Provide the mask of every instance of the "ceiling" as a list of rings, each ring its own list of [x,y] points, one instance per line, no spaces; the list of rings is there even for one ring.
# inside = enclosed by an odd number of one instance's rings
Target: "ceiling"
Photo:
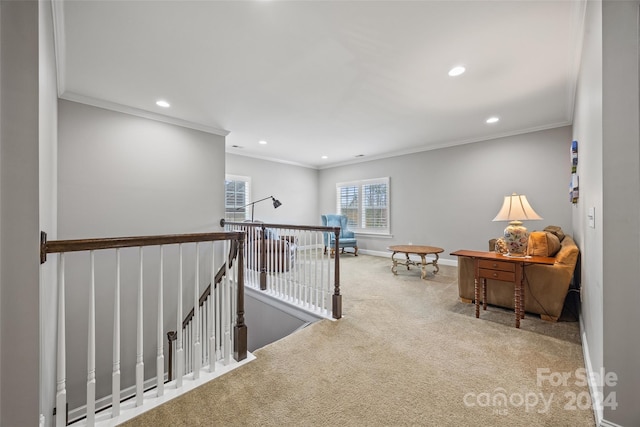
[[[59,97],[163,120],[226,136],[226,152],[320,168],[468,143],[571,124],[581,47],[585,0],[533,1],[171,1],[64,1],[54,1]],[[449,68],[462,64],[467,71],[459,77],[448,77]],[[170,108],[155,106],[157,99],[168,100]],[[494,115],[501,119],[492,125],[484,121]]]

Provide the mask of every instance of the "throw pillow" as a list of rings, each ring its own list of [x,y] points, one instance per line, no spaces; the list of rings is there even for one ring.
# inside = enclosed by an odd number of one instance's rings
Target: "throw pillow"
[[[565,235],[561,227],[551,225],[544,228],[544,231],[547,231],[557,236],[560,241],[564,240]]]
[[[535,256],[552,257],[558,252],[561,246],[559,238],[553,233],[545,231],[534,231],[530,233],[528,242],[527,253],[529,255]]]
[[[494,247],[495,252],[502,254],[506,254],[508,251],[506,242],[504,238],[502,237],[501,237],[495,240],[495,249]]]

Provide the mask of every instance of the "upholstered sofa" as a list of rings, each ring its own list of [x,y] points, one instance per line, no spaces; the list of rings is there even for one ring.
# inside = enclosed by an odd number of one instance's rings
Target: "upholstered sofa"
[[[266,228],[263,236],[262,230],[256,230],[256,232],[248,237],[246,251],[247,265],[249,269],[260,271],[263,266],[267,272],[287,272],[294,264],[297,251],[296,239],[292,236],[280,236],[275,229]]]
[[[556,322],[561,315],[566,297],[571,283],[578,258],[579,250],[574,240],[570,236],[566,236],[559,227],[551,226],[542,231],[530,233],[528,253],[543,256],[553,256],[556,262],[552,265],[529,265],[524,267],[525,312],[539,314],[543,320]],[[460,301],[472,304],[474,297],[474,264],[472,259],[464,257],[459,257],[458,264],[458,284]],[[514,289],[511,283],[487,279],[487,304],[514,309]],[[494,251],[496,239],[491,239],[489,243],[489,250]]]

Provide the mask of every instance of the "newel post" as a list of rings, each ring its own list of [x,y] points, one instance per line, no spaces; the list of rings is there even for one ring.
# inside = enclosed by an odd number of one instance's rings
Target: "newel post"
[[[332,297],[332,317],[339,320],[342,316],[342,297],[340,293],[340,271],[339,256],[340,252],[339,247],[339,239],[340,227],[334,232],[335,236],[335,255],[334,259],[335,264],[334,273],[335,274],[334,281],[334,293]]]
[[[245,325],[244,312],[244,256],[245,234],[240,236],[238,243],[237,284],[237,314],[236,325],[234,328],[234,357],[236,361],[240,361],[246,359],[247,355],[247,326]]]

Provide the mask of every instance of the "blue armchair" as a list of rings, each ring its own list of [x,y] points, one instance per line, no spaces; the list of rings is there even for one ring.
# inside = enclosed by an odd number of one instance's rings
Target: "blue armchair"
[[[346,215],[328,214],[321,216],[323,226],[336,227],[340,227],[339,242],[338,246],[343,254],[345,248],[354,248],[354,255],[357,256],[358,249],[357,244],[357,240],[353,231],[348,230],[347,225],[347,219]],[[324,252],[326,255],[327,248],[331,248],[331,255],[332,257],[336,249],[335,246],[335,234],[327,232],[324,235]]]

